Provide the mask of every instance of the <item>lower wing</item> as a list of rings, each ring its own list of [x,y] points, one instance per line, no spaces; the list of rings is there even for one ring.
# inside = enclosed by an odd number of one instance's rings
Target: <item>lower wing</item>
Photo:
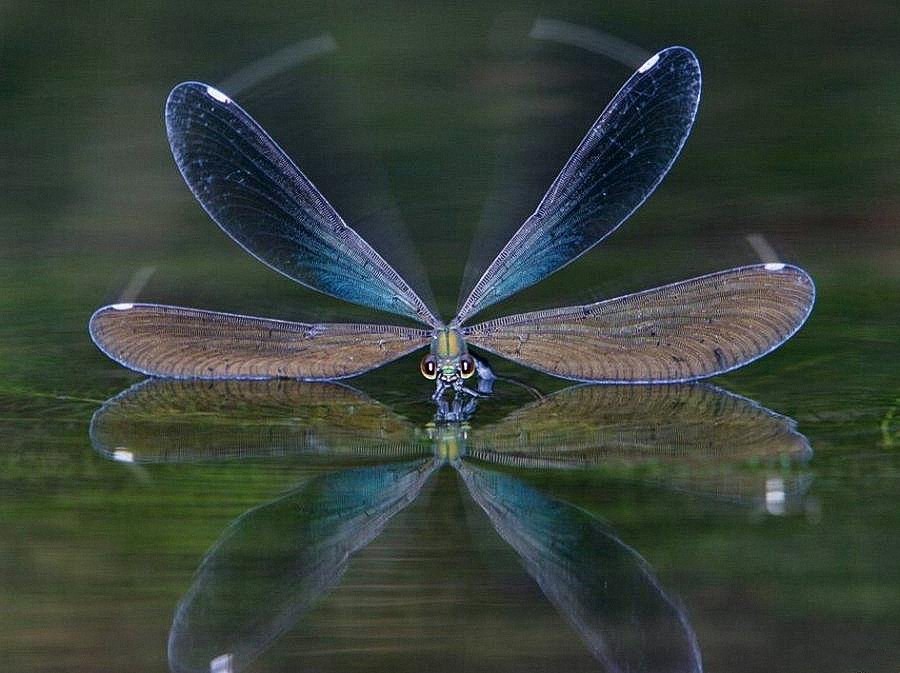
[[[223,379],[260,379],[280,377],[313,380],[331,380],[357,375],[396,359],[429,343],[430,332],[420,329],[386,325],[342,324],[335,323],[307,324],[193,309],[151,304],[116,304],[96,310],[90,321],[90,333],[97,346],[109,357],[129,368],[148,375],[177,378]]]
[[[462,329],[468,343],[512,360],[556,376],[581,381],[620,383],[681,382],[717,375],[745,365],[779,346],[796,332],[808,317],[814,303],[815,289],[812,280],[804,270],[786,264],[767,264],[736,268],[597,303],[502,317]]]
[[[396,413],[361,392],[341,383],[300,381],[291,379],[237,380],[168,379],[147,378],[106,401],[92,416],[88,435],[95,450],[106,458],[124,462],[151,463],[174,463],[255,458],[292,458],[307,463],[342,465],[360,460],[399,461],[433,455],[431,440],[417,436],[416,428]]]

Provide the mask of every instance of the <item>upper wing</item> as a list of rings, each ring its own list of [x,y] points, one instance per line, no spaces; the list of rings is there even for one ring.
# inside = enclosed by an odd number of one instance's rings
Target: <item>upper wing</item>
[[[346,224],[319,191],[257,123],[232,100],[211,86],[191,81],[175,87],[167,100],[165,115],[168,134],[175,161],[192,192],[217,224],[249,253],[281,273],[313,289],[366,306],[403,315],[436,327],[439,321],[399,274],[365,241]]]
[[[593,304],[554,309],[503,317],[462,329],[468,343],[548,373],[573,380],[616,383],[688,381],[723,373],[748,363],[776,348],[798,330],[811,311],[816,293],[811,279],[802,269],[784,264],[764,264],[732,269]]]
[[[331,380],[357,375],[400,357],[429,343],[430,333],[425,330],[398,326],[330,323],[306,324],[193,309],[149,304],[117,304],[100,308],[91,318],[89,328],[93,340],[106,355],[125,366],[145,374],[177,378],[227,379],[259,379],[281,377],[315,380]]]
[[[580,256],[617,228],[653,191],[668,171],[689,134],[699,101],[701,79],[698,61],[692,52],[682,47],[670,47],[652,57],[630,78],[599,117],[557,177],[533,214],[528,218],[487,269],[459,310],[457,322],[462,323],[482,309],[532,285]]]

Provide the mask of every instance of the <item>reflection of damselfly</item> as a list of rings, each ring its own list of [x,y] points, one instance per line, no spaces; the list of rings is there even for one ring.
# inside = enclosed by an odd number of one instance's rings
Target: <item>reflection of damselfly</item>
[[[681,605],[666,594],[647,562],[593,515],[524,484],[504,468],[594,469],[599,478],[636,476],[667,487],[746,504],[766,502],[760,487],[779,474],[787,498],[799,498],[806,487],[789,465],[806,461],[812,452],[792,421],[745,399],[707,385],[643,386],[577,386],[544,398],[484,427],[447,423],[419,430],[386,407],[343,385],[289,381],[149,381],[134,386],[105,404],[92,419],[91,434],[96,451],[119,462],[168,463],[280,456],[344,468],[316,477],[282,497],[252,509],[233,522],[206,555],[175,615],[169,639],[169,660],[173,671],[207,671],[222,663],[222,670],[243,670],[339,583],[353,556],[378,536],[394,516],[413,502],[434,472],[451,465],[499,534],[515,550],[529,575],[607,670],[701,671],[697,639]],[[741,470],[748,463],[763,469]]]
[[[814,302],[814,286],[807,273],[796,267],[777,262],[736,268],[597,303],[507,316],[472,325],[467,324],[478,312],[534,284],[579,257],[612,232],[653,192],[673,163],[691,129],[699,100],[701,79],[698,61],[688,49],[673,46],[648,59],[622,87],[579,145],[534,211],[484,272],[449,323],[444,324],[398,273],[338,215],[326,199],[253,119],[225,94],[207,85],[187,82],[173,89],[166,107],[166,127],[176,162],[195,196],[220,227],[252,255],[290,278],[327,294],[425,323],[427,329],[377,324],[305,324],[153,304],[116,304],[99,309],[90,320],[91,337],[107,355],[126,366],[150,375],[181,378],[288,378],[328,380],[354,376],[428,345],[431,351],[421,362],[421,374],[436,381],[435,400],[449,389],[474,395],[462,382],[476,373],[488,382],[493,376],[488,366],[468,353],[468,344],[565,379],[595,382],[682,382],[723,373],[750,362],[780,345],[802,325]]]

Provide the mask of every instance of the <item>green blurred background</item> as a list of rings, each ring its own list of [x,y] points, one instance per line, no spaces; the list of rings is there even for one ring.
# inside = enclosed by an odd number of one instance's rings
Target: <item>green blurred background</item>
[[[704,91],[696,127],[673,171],[653,197],[609,241],[562,272],[499,307],[502,313],[593,300],[758,260],[758,240],[812,273],[820,295],[807,327],[778,352],[716,383],[795,419],[815,451],[804,505],[786,517],[590,473],[524,475],[547,491],[603,517],[655,568],[663,585],[686,605],[709,671],[896,671],[900,657],[900,487],[900,249],[896,223],[900,212],[900,10],[894,2],[852,2],[486,4],[482,3],[7,2],[0,5],[0,178],[0,607],[0,647],[8,671],[166,671],[165,642],[173,611],[201,557],[232,518],[324,469],[289,460],[129,469],[94,454],[87,433],[91,414],[103,401],[140,378],[102,357],[87,338],[86,321],[95,308],[137,289],[142,300],[301,320],[371,320],[370,312],[305,290],[262,266],[228,240],[194,202],[171,160],[161,117],[165,96],[177,82],[195,79],[223,86],[274,136],[351,223],[422,289],[429,283],[443,317],[452,316],[464,279],[485,263],[534,206],[581,136],[633,68],[580,46],[529,36],[548,19],[619,38],[650,53],[674,43],[692,48],[703,66]],[[459,511],[463,494],[447,475],[355,561],[343,585],[259,662],[259,671],[302,665],[320,670],[591,670],[599,667],[533,587],[499,578]],[[418,424],[429,419],[428,392],[411,357],[362,378],[358,386]],[[479,412],[497,419],[522,400],[503,391]],[[562,384],[499,362],[499,370],[549,391]],[[266,67],[305,44],[311,57],[263,78]],[[511,574],[516,562],[499,555],[494,562]]]

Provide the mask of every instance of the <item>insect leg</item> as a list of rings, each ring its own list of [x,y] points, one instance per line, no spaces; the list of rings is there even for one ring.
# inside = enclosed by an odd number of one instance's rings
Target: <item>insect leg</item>
[[[474,358],[478,380],[477,388],[478,392],[484,395],[489,395],[493,393],[493,387],[496,377],[488,362],[484,359],[478,358]]]
[[[472,397],[480,397],[481,395],[477,392],[467,387],[460,381],[454,385],[454,391],[458,394],[463,393]]]
[[[432,400],[437,402],[442,399],[445,392],[449,386],[442,379],[438,378],[435,384],[435,391],[432,396]]]

